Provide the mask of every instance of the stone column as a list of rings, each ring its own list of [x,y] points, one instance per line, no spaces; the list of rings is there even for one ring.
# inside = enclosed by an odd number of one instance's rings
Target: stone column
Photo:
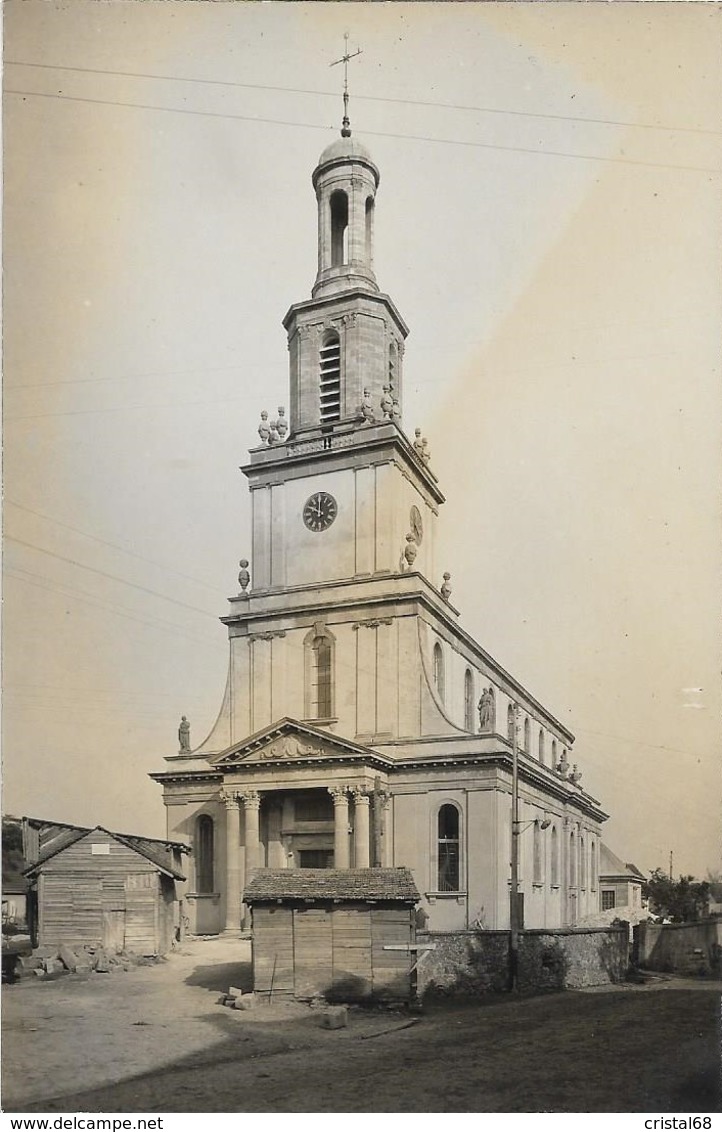
[[[241,795],[244,804],[245,824],[245,881],[247,886],[250,880],[253,870],[259,866],[259,824],[260,796],[257,791],[244,791]]]
[[[354,855],[356,868],[368,868],[370,864],[370,799],[365,789],[355,789],[353,793],[354,805]]]
[[[348,826],[349,822],[348,805],[348,796],[346,787],[328,788],[333,798],[334,808],[334,868],[349,869],[349,845]]]
[[[226,911],[225,932],[236,932],[240,931],[241,909],[241,885],[239,821],[238,791],[222,789],[221,798],[226,808]]]

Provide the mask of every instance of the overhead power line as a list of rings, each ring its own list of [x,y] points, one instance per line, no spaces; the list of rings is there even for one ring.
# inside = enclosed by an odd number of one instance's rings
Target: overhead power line
[[[19,504],[6,496],[4,503],[60,527],[73,532],[91,540],[156,567],[190,581],[217,594],[217,588],[192,576],[183,573],[171,567],[148,558],[111,541],[105,539],[28,507]]]
[[[117,582],[163,600],[192,611],[217,620],[216,616],[208,611],[178,600],[160,592],[130,581],[120,576],[85,564],[79,561],[49,550],[38,545],[6,534],[6,540],[60,560],[84,570]]]
[[[663,124],[547,113],[505,108],[451,103],[386,96],[362,95],[354,92],[354,101],[365,101],[489,114],[629,128],[635,128],[668,132],[685,132],[717,135],[720,131],[697,127],[686,127]],[[272,85],[137,72],[130,72],[31,62],[5,60],[3,65],[117,77],[125,77],[220,87],[260,90],[278,93],[300,94],[338,99],[338,92],[284,87]]]
[[[716,168],[634,160],[630,158],[593,155],[458,139],[439,138],[421,135],[370,130],[365,130],[363,135],[394,139],[519,153],[543,157],[554,157],[651,168],[657,168],[717,175],[720,171]],[[255,116],[196,110],[91,98],[25,90],[7,89],[4,94],[22,97],[33,97],[96,105],[101,105],[219,119],[244,121],[253,123],[278,125],[287,127],[328,131],[336,127]]]
[[[182,637],[210,651],[217,651],[208,640],[204,640],[185,631],[183,627],[156,617],[149,618],[138,616],[115,604],[65,584],[55,584],[46,576],[20,568],[5,567],[4,577],[12,577],[23,583],[64,597],[68,597],[94,608],[99,608],[115,616],[144,625],[156,631]]]

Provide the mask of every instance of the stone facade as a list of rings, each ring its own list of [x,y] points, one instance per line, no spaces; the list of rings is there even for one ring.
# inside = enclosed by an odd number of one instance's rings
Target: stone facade
[[[153,777],[163,785],[170,837],[187,839],[194,847],[186,905],[192,931],[237,930],[245,914],[241,895],[254,868],[407,866],[412,870],[430,926],[438,930],[465,929],[478,921],[497,929],[508,925],[513,729],[519,722],[520,874],[527,926],[561,927],[598,908],[598,867],[603,810],[570,768],[573,734],[465,632],[450,598],[449,575],[438,558],[436,523],[444,498],[422,439],[413,444],[401,428],[403,343],[408,330],[389,297],[379,293],[373,269],[373,218],[379,173],[362,145],[346,136],[325,150],[313,175],[319,206],[319,267],[312,298],[291,308],[285,319],[290,355],[291,429],[264,416],[249,462],[242,468],[252,495],[251,549],[225,617],[231,652],[227,685],[219,717],[203,743],[166,758],[166,769]]]

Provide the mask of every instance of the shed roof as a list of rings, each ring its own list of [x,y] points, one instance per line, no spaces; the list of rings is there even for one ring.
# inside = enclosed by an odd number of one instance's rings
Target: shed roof
[[[340,869],[257,869],[244,893],[244,901],[248,904],[282,900],[356,902],[390,901],[415,904],[420,898],[410,870],[404,867],[394,868]]]
[[[69,827],[49,844],[43,847],[37,860],[25,872],[26,876],[31,876],[36,872],[49,860],[90,834],[103,833],[146,858],[161,871],[174,879],[185,880],[184,874],[176,867],[174,853],[188,848],[176,842],[162,842],[157,840],[112,832],[99,825],[92,829],[77,827]]]

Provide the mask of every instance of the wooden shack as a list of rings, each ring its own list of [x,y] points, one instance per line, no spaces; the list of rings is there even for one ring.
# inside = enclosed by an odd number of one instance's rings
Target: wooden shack
[[[415,907],[420,897],[408,868],[380,868],[372,869],[258,869],[243,895],[252,912],[253,987],[258,993],[309,999],[320,996],[332,1001],[390,1000],[409,1001],[415,994],[415,978],[412,970],[415,960]]]
[[[170,949],[179,921],[179,908],[176,882],[185,880],[181,870],[181,853],[189,851],[182,844],[110,832],[101,827],[90,829],[64,827],[41,849],[37,861],[25,872],[29,879],[37,883],[38,937],[39,945],[102,946],[113,952],[129,951],[142,955],[158,955]]]

